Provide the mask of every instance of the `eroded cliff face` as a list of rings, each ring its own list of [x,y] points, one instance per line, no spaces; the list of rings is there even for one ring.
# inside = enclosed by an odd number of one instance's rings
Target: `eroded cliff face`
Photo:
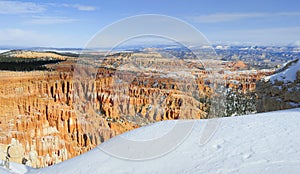
[[[46,72],[1,72],[0,77],[1,84],[0,88],[1,142],[1,156],[4,160],[7,149],[11,157],[10,160],[20,163],[24,163],[33,167],[43,167],[51,165],[76,156],[85,152],[116,135],[152,122],[169,119],[188,119],[203,118],[207,116],[206,110],[208,106],[195,99],[189,91],[191,84],[187,81],[174,82],[171,78],[160,78],[134,77],[135,73],[122,73],[122,76],[132,76],[130,83],[118,83],[118,77],[111,75],[115,70],[103,68],[98,71],[96,76],[92,78],[77,79],[73,77],[73,73],[64,71]],[[199,89],[209,91],[209,88],[203,86]]]
[[[299,64],[300,66],[300,60],[295,61],[291,62],[286,66],[282,70],[276,74],[272,76],[257,82],[257,93],[258,97],[257,104],[257,112],[263,112],[272,111],[300,107],[300,69]],[[293,80],[286,80],[291,79]]]
[[[139,60],[137,56],[135,59],[138,66],[126,62],[130,58],[125,54],[104,60],[94,67],[86,66],[89,62],[84,59],[83,65],[77,66],[71,61],[53,65],[49,65],[54,71],[48,72],[44,71],[24,72],[0,72],[0,122],[0,157],[4,160],[8,151],[11,161],[28,164],[33,167],[45,167],[79,155],[97,146],[102,142],[126,131],[134,129],[152,122],[171,119],[195,119],[208,118],[210,110],[209,101],[213,96],[214,79],[208,78],[212,74],[200,68],[196,62],[192,60],[185,61],[181,60],[173,61],[161,57]],[[244,75],[239,74],[235,76],[221,72],[217,83],[233,88],[241,88],[241,90],[255,90],[255,81],[261,78],[262,74]],[[235,83],[236,79],[241,83]]]
[[[115,135],[114,131],[110,129],[104,119],[94,119],[98,124],[98,129],[91,132],[98,137],[102,137],[102,139],[89,137],[85,129],[86,124],[76,114],[72,102],[73,82],[69,72],[32,72],[28,73],[10,72],[8,77],[6,73],[1,72],[0,101],[1,129],[1,143],[7,145],[12,144],[11,153],[15,153],[14,151],[22,149],[23,154],[16,157],[11,155],[12,160],[20,163],[25,160],[30,165],[34,167],[41,167],[50,165],[62,161],[80,154],[90,149],[104,140],[110,138]],[[5,147],[0,152],[6,151]]]

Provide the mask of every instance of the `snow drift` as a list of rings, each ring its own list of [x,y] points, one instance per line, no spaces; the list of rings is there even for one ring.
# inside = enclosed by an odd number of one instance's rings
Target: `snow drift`
[[[213,119],[209,120],[183,121],[166,121],[157,123],[128,132],[122,135],[125,138],[141,141],[147,141],[152,138],[156,138],[174,125],[183,122],[193,122],[193,126],[188,134],[172,151],[152,159],[136,160],[120,158],[103,151],[102,146],[115,146],[114,142],[114,138],[102,144],[96,148],[82,155],[66,161],[46,168],[38,169],[27,168],[21,165],[11,164],[11,171],[0,167],[0,173],[33,173],[50,174],[103,173],[197,173],[201,174],[206,173],[266,173],[300,173],[300,167],[300,108],[295,109],[257,114],[244,116]],[[205,131],[207,125],[211,121],[215,121],[218,126],[212,137],[204,144],[200,144],[200,139]],[[167,144],[159,144],[162,147]],[[144,148],[145,152],[150,149]]]

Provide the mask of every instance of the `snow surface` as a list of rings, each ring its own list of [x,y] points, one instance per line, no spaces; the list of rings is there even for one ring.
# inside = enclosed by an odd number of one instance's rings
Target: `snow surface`
[[[4,168],[0,167],[0,173],[3,174],[10,174],[12,173],[8,171]]]
[[[0,48],[0,54],[6,52],[11,51],[9,50],[1,50]]]
[[[278,81],[282,81],[286,83],[289,82],[294,82],[296,79],[296,75],[297,71],[300,71],[300,60],[298,59],[296,63],[294,63],[289,67],[283,71],[279,73],[277,73],[271,76],[267,77],[266,78],[267,81],[269,79],[273,84],[276,80]]]
[[[84,154],[61,163],[45,168],[33,170],[28,170],[28,173],[53,174],[102,173],[189,173],[197,173],[201,174],[210,173],[250,173],[248,174],[259,173],[269,174],[278,173],[290,173],[288,174],[300,173],[300,108],[288,110],[234,117],[222,118],[206,120],[187,121],[182,120],[178,121],[166,121],[157,123],[137,129],[111,139],[90,151]],[[126,147],[126,144],[116,144],[119,137],[125,138],[134,139],[136,134],[137,141],[148,141],[152,138],[157,138],[158,133],[164,133],[171,130],[175,126],[179,124],[183,125],[187,123],[191,125],[190,130],[178,145],[178,146],[168,153],[151,159],[138,160],[119,158],[104,151],[102,147],[121,147],[122,145],[130,151],[130,147]],[[216,123],[217,129],[209,140],[205,144],[201,144],[200,140],[208,130],[207,126],[212,123]],[[169,144],[153,144],[153,146],[159,145],[162,149]],[[149,145],[147,148],[141,149],[145,152],[149,151]],[[131,153],[142,153],[137,149]],[[13,171],[16,173],[27,173],[20,171]],[[0,172],[3,173],[4,169],[0,167]],[[180,136],[180,132],[177,132],[178,136]]]
[[[0,174],[22,174],[33,173],[31,172],[38,170],[33,168],[32,168],[28,166],[20,164],[10,162],[9,170],[5,168],[2,164],[4,164],[4,161],[2,160],[0,160]]]
[[[49,51],[59,53],[68,53],[79,54],[83,51],[79,50],[64,50],[50,49],[44,49],[42,50],[37,50],[40,51]]]

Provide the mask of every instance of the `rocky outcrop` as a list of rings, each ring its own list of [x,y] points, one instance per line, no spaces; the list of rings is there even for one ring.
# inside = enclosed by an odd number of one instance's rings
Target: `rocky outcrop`
[[[232,69],[236,70],[247,69],[248,66],[242,61],[237,61],[233,62],[232,63],[230,62],[227,66]]]
[[[257,105],[257,112],[264,112],[278,110],[300,107],[300,71],[299,60],[297,60],[286,64],[288,65],[282,68],[278,73],[264,79],[258,82],[257,83],[257,92],[258,96]]]

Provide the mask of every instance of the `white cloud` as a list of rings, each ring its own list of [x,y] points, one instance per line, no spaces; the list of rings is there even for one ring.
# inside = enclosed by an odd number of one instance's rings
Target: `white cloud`
[[[46,10],[44,6],[34,3],[30,2],[12,1],[0,1],[0,14],[15,14],[32,13],[38,13],[42,12]]]
[[[92,11],[96,10],[96,7],[92,6],[77,4],[66,4],[46,3],[37,3],[31,2],[13,1],[9,1],[3,0],[5,1],[0,0],[0,14],[17,14],[36,13],[40,13],[46,11],[48,6],[57,6],[70,8],[74,8],[81,11]]]
[[[96,7],[92,6],[83,5],[79,4],[64,4],[61,6],[72,8],[74,8],[81,11],[92,11],[96,10]]]
[[[300,47],[300,40],[298,40],[293,43],[292,44],[296,46]]]
[[[51,24],[62,24],[71,23],[79,20],[71,18],[63,17],[59,17],[43,16],[35,16],[37,17],[32,17],[34,18],[30,20],[25,23],[34,24],[46,24],[44,25]]]
[[[0,46],[12,46],[33,47],[80,47],[85,43],[81,40],[85,37],[81,35],[77,37],[70,37],[72,36],[67,34],[69,33],[63,34],[55,33],[51,33],[44,31],[39,31],[31,30],[16,28],[8,28],[4,29],[0,29]]]
[[[215,13],[217,14],[203,15],[194,17],[191,19],[195,22],[202,23],[211,23],[224,22],[238,20],[242,19],[247,18],[259,17],[263,15],[262,13]]]
[[[271,15],[274,16],[300,16],[300,12],[280,12],[282,13],[278,13],[270,14],[271,17]]]
[[[81,11],[92,11],[96,10],[96,8],[92,6],[77,5],[76,5],[72,6],[75,8],[76,8]]]
[[[209,39],[216,40],[221,40],[226,41],[233,42],[237,41],[245,43],[246,42],[250,42],[259,44],[263,45],[270,44],[289,44],[297,41],[300,40],[300,26],[296,27],[292,27],[272,28],[259,29],[251,30],[236,30],[218,31],[218,33],[213,33],[207,34]]]
[[[240,20],[251,18],[271,17],[290,16],[300,16],[300,12],[282,12],[278,13],[218,13],[207,15],[202,15],[194,17],[190,17],[191,20],[198,23],[211,23],[226,22]]]
[[[2,42],[4,40],[11,40],[6,38],[15,38],[20,36],[24,36],[25,35],[25,31],[21,29],[2,29],[4,30],[0,30],[0,34],[1,36],[5,36],[6,37],[1,37]]]
[[[25,30],[17,28],[11,28],[9,29],[0,29],[0,36],[1,34],[0,41],[0,45],[13,45],[17,46],[24,45],[38,45],[36,46],[43,44],[44,42],[45,41],[49,39],[48,37],[31,30]]]

